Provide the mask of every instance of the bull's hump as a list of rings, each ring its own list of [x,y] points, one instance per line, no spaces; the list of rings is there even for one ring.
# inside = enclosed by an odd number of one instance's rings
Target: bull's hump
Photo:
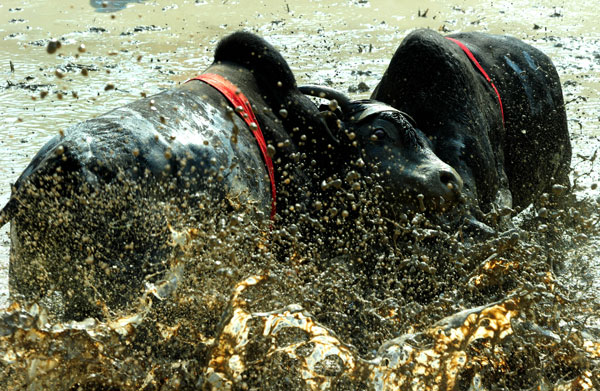
[[[238,64],[250,70],[257,78],[266,79],[276,84],[277,87],[285,89],[295,88],[296,84],[295,79],[289,66],[281,54],[272,45],[262,38],[253,34],[246,32],[236,32],[226,37],[220,41],[216,49],[214,58],[215,63],[226,62],[230,62]]]

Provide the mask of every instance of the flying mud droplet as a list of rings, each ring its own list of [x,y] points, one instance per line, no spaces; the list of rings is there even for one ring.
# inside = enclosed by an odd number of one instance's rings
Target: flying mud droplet
[[[329,102],[328,106],[331,111],[335,111],[339,106],[337,100],[333,99]]]
[[[291,224],[287,229],[290,235],[294,237],[298,235],[299,231],[299,229],[297,225],[295,224]]]
[[[48,91],[44,90],[43,89],[40,93],[40,98],[42,98],[42,99],[46,97],[48,95]]]
[[[267,147],[267,154],[272,158],[274,157],[276,153],[276,149],[272,144],[268,144]]]
[[[86,68],[82,68],[81,70],[81,74],[84,76],[88,76],[88,70]]]
[[[283,118],[287,118],[288,114],[288,111],[286,109],[282,109],[279,111],[279,115]]]
[[[113,90],[115,89],[115,85],[113,83],[109,83],[105,86],[104,90],[106,91]]]
[[[552,192],[556,197],[565,193],[567,189],[566,186],[560,185],[561,184],[556,184],[552,186]]]
[[[48,54],[54,54],[57,50],[61,48],[62,45],[60,41],[56,39],[52,38],[54,39],[50,39],[46,48],[46,50]]]
[[[419,203],[419,207],[422,212],[426,210],[424,203],[424,195],[422,194],[418,194],[417,197]]]
[[[86,52],[86,48],[85,44],[80,44],[78,48],[78,52],[81,53],[82,53]]]
[[[353,170],[351,170],[346,174],[345,181],[351,184],[352,183],[360,178],[360,174],[357,172]]]

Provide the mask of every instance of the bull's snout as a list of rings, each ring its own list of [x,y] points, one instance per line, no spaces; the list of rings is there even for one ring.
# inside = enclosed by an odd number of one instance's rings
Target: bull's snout
[[[459,174],[451,167],[444,164],[444,166],[440,167],[437,174],[438,182],[436,185],[437,189],[432,196],[437,197],[439,200],[438,208],[442,211],[447,210],[458,201],[463,187],[463,181]]]

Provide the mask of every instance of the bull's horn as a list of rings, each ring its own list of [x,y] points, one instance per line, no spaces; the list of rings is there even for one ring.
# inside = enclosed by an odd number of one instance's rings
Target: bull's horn
[[[346,115],[351,111],[351,102],[350,98],[343,93],[334,89],[333,88],[315,85],[307,85],[303,86],[300,86],[299,89],[303,94],[311,96],[319,97],[332,100],[335,99],[337,102],[342,112]]]

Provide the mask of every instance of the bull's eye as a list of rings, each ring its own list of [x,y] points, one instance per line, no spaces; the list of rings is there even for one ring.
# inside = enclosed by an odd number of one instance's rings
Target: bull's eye
[[[387,134],[384,129],[380,128],[375,128],[371,135],[372,142],[373,141],[383,140],[386,138]]]

